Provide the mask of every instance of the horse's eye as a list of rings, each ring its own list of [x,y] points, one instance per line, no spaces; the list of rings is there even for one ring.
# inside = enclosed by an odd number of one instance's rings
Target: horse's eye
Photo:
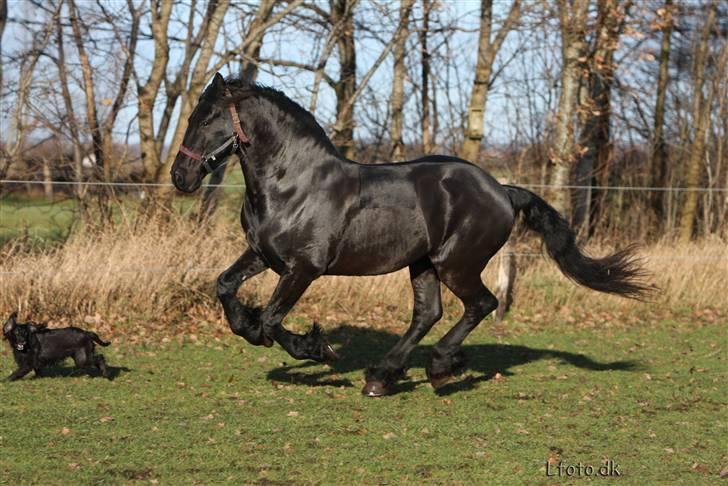
[[[202,125],[204,126],[202,127],[207,127],[209,125],[209,121],[208,120],[204,120],[206,121],[203,121]]]

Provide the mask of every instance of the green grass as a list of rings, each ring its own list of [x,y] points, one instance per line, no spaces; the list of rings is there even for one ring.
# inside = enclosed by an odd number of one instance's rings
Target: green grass
[[[57,200],[48,200],[43,197],[26,195],[21,193],[12,193],[0,197],[0,244],[15,239],[24,239],[38,246],[47,246],[65,240],[74,229],[74,224],[80,220],[80,211],[78,201],[59,194]],[[217,217],[234,222],[238,221],[243,189],[238,187],[224,187],[221,201],[224,210],[218,212]],[[198,211],[201,191],[195,194],[185,196],[177,193],[173,201],[173,206],[181,215]],[[240,166],[236,166],[227,173],[223,184],[228,185],[244,184]],[[140,201],[135,195],[121,196],[122,202],[133,218]],[[120,220],[119,209],[116,205],[113,209],[117,220]]]
[[[373,400],[360,396],[362,369],[383,353],[397,337],[386,332],[344,326],[328,333],[343,357],[334,367],[293,361],[279,349],[255,348],[234,337],[141,346],[118,344],[104,350],[110,364],[129,368],[112,381],[80,375],[68,368],[55,370],[55,377],[0,384],[0,479],[9,484],[127,483],[139,480],[173,484],[229,482],[235,484],[373,483],[554,484],[564,480],[545,476],[545,461],[561,459],[565,465],[587,464],[598,466],[608,458],[620,465],[622,484],[714,484],[722,468],[728,464],[725,423],[725,325],[704,326],[666,322],[628,329],[607,325],[599,331],[578,329],[555,322],[548,332],[529,332],[527,326],[509,322],[507,337],[493,337],[486,322],[466,343],[471,368],[465,378],[436,395],[426,382],[423,368],[434,337],[413,355],[413,368],[394,396]],[[12,361],[6,346],[0,358],[1,373],[10,374]]]
[[[37,243],[62,240],[66,238],[78,214],[76,202],[72,200],[48,201],[41,198],[29,198],[17,195],[8,195],[0,198],[0,243],[16,238],[26,238]]]

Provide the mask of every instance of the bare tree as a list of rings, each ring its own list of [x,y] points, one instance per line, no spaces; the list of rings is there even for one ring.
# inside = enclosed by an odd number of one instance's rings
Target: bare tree
[[[334,87],[337,101],[337,116],[332,137],[332,141],[337,148],[346,158],[354,158],[354,114],[353,109],[347,107],[347,102],[354,99],[354,94],[357,89],[356,69],[357,69],[356,59],[354,15],[354,2],[350,0],[335,0],[332,6],[330,16],[333,25],[341,24],[341,29],[337,41],[339,60],[339,78]]]
[[[201,40],[201,45],[194,68],[191,72],[189,84],[180,97],[181,104],[176,127],[172,137],[171,146],[175,148],[182,144],[182,139],[187,128],[187,121],[198,98],[209,79],[208,69],[221,24],[229,5],[229,0],[219,0],[215,2],[210,2],[204,22],[207,26],[204,32],[205,34]],[[155,180],[162,182],[170,182],[169,169],[177,153],[170,151],[167,155],[164,164],[158,167]]]
[[[493,81],[493,68],[496,56],[508,34],[519,20],[521,13],[521,0],[513,0],[507,18],[492,39],[493,21],[493,0],[481,0],[478,54],[475,77],[473,82],[467,116],[467,125],[464,139],[460,154],[462,158],[473,161],[477,160],[484,132],[484,119],[487,102],[488,91]]]
[[[664,132],[665,116],[665,105],[669,76],[669,68],[672,32],[674,23],[673,14],[673,0],[665,0],[663,9],[659,12],[662,37],[659,58],[659,71],[657,80],[654,119],[654,127],[651,141],[649,166],[650,174],[649,184],[654,187],[667,187],[668,161]],[[655,214],[655,224],[659,227],[664,224],[665,210],[664,192],[656,191],[651,194],[651,206]]]
[[[3,83],[3,74],[2,51],[2,39],[4,32],[7,20],[7,0],[0,0],[0,96],[2,96],[4,86]]]
[[[104,159],[103,142],[98,118],[92,67],[85,46],[85,42],[81,30],[81,25],[80,14],[74,0],[68,0],[69,18],[72,28],[74,41],[77,49],[83,77],[83,88],[85,93],[87,126],[92,138],[93,151],[96,165],[103,169],[105,175],[109,172]],[[85,25],[83,30],[88,30]]]
[[[85,188],[81,183],[83,178],[82,155],[82,142],[76,118],[75,111],[68,78],[64,41],[63,23],[59,22],[56,25],[56,43],[57,55],[55,61],[58,73],[61,95],[66,113],[64,119],[71,140],[73,155],[73,164],[75,180],[79,183],[76,187],[76,197],[80,200],[84,198],[85,194]]]
[[[714,84],[709,88],[707,97],[703,92],[706,79],[706,68],[710,51],[710,40],[717,16],[717,0],[713,0],[708,8],[707,16],[704,22],[700,38],[696,45],[696,51],[693,61],[692,75],[694,86],[694,93],[692,103],[692,115],[695,125],[693,139],[686,166],[686,186],[691,189],[697,188],[699,184],[701,175],[701,169],[705,155],[706,136],[711,114],[712,99],[714,94]],[[692,238],[698,203],[698,193],[694,191],[687,191],[680,215],[679,234],[681,242],[687,242]],[[727,45],[724,41],[720,52],[717,58],[716,69],[719,80],[726,62]]]
[[[36,67],[41,56],[47,47],[55,25],[59,20],[62,3],[60,1],[49,14],[48,20],[42,24],[42,28],[33,35],[31,45],[21,57],[14,110],[11,116],[11,124],[4,151],[4,161],[0,161],[0,177],[4,175],[11,164],[19,165],[27,134],[27,127],[25,123],[25,114],[30,94]]]
[[[559,0],[558,5],[562,44],[562,61],[561,88],[551,159],[553,166],[551,177],[551,184],[555,186],[568,186],[571,169],[576,157],[575,132],[575,119],[577,96],[580,82],[582,58],[586,47],[585,32],[589,0]],[[562,213],[566,213],[569,205],[568,191],[557,188],[552,193],[550,200],[554,207]]]
[[[154,179],[161,164],[161,147],[164,139],[158,142],[155,135],[154,118],[154,107],[165,73],[169,59],[169,43],[167,31],[173,5],[173,0],[150,0],[151,27],[154,44],[154,54],[150,74],[143,84],[141,78],[137,73],[138,113],[138,119],[141,155],[145,171],[145,176],[148,180]]]
[[[408,38],[408,26],[414,0],[402,0],[400,3],[400,11],[399,16],[400,28],[395,39],[393,52],[394,57],[392,91],[390,102],[390,113],[391,117],[390,138],[392,144],[391,153],[392,160],[403,160],[404,156],[403,128],[404,122],[404,86],[406,70],[405,61],[405,55],[406,45]]]
[[[96,95],[97,90],[94,78],[94,68],[86,48],[87,41],[83,33],[90,30],[84,21],[81,12],[77,6],[75,0],[68,0],[69,19],[72,29],[73,39],[76,46],[81,67],[86,106],[87,127],[92,139],[93,151],[96,167],[102,170],[103,179],[109,181],[111,177],[113,140],[112,136],[113,128],[127,94],[127,90],[132,72],[139,31],[141,10],[133,6],[132,0],[126,0],[131,20],[131,27],[128,38],[124,39],[116,26],[116,19],[101,5],[102,10],[108,23],[114,28],[117,42],[122,45],[125,57],[116,95],[110,103],[111,107],[105,119],[101,121],[98,113]]]
[[[433,3],[429,0],[423,0],[423,11],[422,26],[419,32],[419,39],[421,55],[421,127],[423,151],[426,154],[432,153],[433,143],[431,131],[430,104],[429,88],[430,84],[431,55],[428,49],[428,39],[430,27],[430,17]]]
[[[591,186],[593,182],[600,186],[608,185],[610,164],[613,154],[610,125],[612,112],[611,97],[615,68],[614,55],[619,43],[631,1],[597,0],[597,20],[593,41],[586,60],[586,74],[582,82],[582,91],[580,111],[582,122],[582,130],[580,136],[581,153],[575,165],[575,184],[579,186]],[[573,200],[573,226],[582,228],[583,234],[589,235],[592,220],[599,220],[599,215],[604,197],[604,192],[592,194],[590,189],[575,189]]]
[[[103,8],[103,4],[100,4],[106,20],[113,28],[117,45],[121,46],[124,57],[124,61],[118,84],[116,93],[111,102],[110,110],[105,118],[101,123],[101,131],[104,155],[106,160],[104,178],[108,181],[111,177],[111,157],[113,150],[113,130],[128,93],[128,88],[134,68],[134,63],[139,36],[140,24],[142,12],[141,3],[139,7],[134,6],[133,0],[126,0],[128,14],[131,23],[128,34],[123,34],[117,26],[118,19]]]

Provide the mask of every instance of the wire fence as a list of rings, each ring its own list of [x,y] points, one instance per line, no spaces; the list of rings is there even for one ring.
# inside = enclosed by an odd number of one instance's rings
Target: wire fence
[[[728,192],[728,188],[710,187],[659,187],[637,186],[605,186],[559,185],[510,182],[508,184],[535,189],[557,189],[572,190],[576,189],[610,191],[639,191],[719,193]],[[76,181],[50,181],[55,186],[86,186],[115,187],[129,189],[135,189],[169,187],[175,187],[170,183],[130,182]],[[684,254],[664,255],[640,255],[642,259],[662,261],[681,260],[707,263],[728,261],[728,250],[725,255],[688,255]],[[139,274],[146,273],[180,272],[184,273],[221,271],[222,266],[218,268],[192,267],[177,268],[171,267],[153,267],[146,266],[136,268],[114,269],[114,272]],[[2,179],[0,185],[45,185],[50,182],[36,180]],[[516,252],[505,249],[503,254],[510,255],[520,258],[537,258],[544,257],[546,253],[532,252]],[[19,271],[1,271],[0,275],[39,275],[44,272],[26,270]],[[61,201],[54,201],[35,203],[23,201],[23,207],[50,207]],[[238,188],[244,188],[245,184],[209,184],[201,187]],[[0,223],[0,227],[9,228]],[[99,268],[99,270],[107,271],[108,269]],[[66,210],[73,212],[71,207]]]

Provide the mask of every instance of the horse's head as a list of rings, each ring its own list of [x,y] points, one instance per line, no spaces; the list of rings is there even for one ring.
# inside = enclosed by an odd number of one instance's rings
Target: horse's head
[[[188,126],[178,153],[171,169],[172,180],[176,188],[184,192],[193,192],[199,188],[206,175],[222,166],[226,158],[234,151],[238,144],[247,140],[239,125],[239,121],[234,107],[225,107],[221,100],[230,95],[223,78],[218,72],[212,82],[202,94],[188,121]]]

